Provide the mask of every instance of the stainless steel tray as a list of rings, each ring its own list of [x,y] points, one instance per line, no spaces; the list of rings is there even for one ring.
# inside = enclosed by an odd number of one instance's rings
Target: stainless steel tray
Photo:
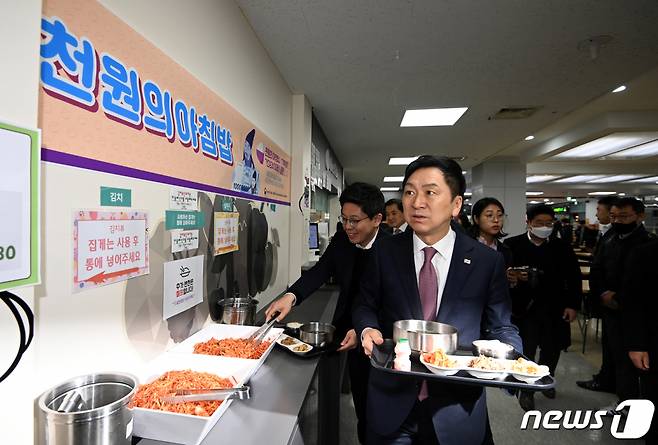
[[[496,387],[514,389],[521,389],[531,391],[541,391],[553,388],[555,385],[555,379],[550,375],[544,377],[532,384],[519,381],[509,374],[505,378],[488,380],[474,377],[462,370],[455,374],[450,376],[443,376],[431,373],[420,361],[418,357],[411,357],[411,372],[393,370],[394,350],[395,344],[392,339],[386,339],[383,344],[374,348],[371,358],[371,366],[376,369],[392,374],[409,377],[412,376],[421,379],[439,381],[446,383],[450,383],[467,385]],[[471,350],[459,349],[454,355],[472,356]],[[512,359],[524,356],[515,350]]]

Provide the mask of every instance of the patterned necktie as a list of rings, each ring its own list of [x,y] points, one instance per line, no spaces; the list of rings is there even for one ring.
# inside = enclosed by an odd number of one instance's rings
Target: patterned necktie
[[[424,258],[424,262],[419,274],[419,291],[423,313],[424,320],[432,321],[436,318],[438,290],[438,281],[436,271],[431,261],[434,256],[437,252],[433,247],[423,247]]]
[[[434,320],[436,316],[438,291],[438,281],[436,271],[431,261],[434,256],[437,252],[434,248],[430,246],[423,248],[424,258],[424,262],[419,274],[419,290],[424,319],[430,321]],[[423,380],[418,397],[421,402],[428,397],[428,391],[427,382]]]

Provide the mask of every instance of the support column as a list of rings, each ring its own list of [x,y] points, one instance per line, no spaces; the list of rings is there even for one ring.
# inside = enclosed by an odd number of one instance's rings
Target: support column
[[[472,169],[471,201],[473,204],[483,197],[493,197],[497,199],[504,205],[507,218],[504,225],[504,231],[512,235],[516,235],[525,231],[526,225],[526,198],[525,194],[526,188],[526,166],[519,158],[509,157],[497,157],[486,161],[476,166]]]
[[[311,162],[312,107],[305,95],[293,95],[292,102],[291,153],[292,161],[291,182],[290,231],[290,254],[288,278],[289,284],[293,283],[301,274],[301,266],[308,261],[308,227],[310,211],[310,192],[307,188],[310,180]],[[303,195],[309,193],[307,197]]]

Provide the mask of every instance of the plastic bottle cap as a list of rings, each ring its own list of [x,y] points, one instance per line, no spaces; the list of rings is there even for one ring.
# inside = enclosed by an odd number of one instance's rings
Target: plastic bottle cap
[[[399,339],[398,342],[399,343],[408,343],[408,339],[406,338],[401,338],[403,339]]]

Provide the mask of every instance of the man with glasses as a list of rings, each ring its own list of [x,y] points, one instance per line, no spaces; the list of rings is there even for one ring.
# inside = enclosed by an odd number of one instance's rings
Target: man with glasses
[[[610,220],[612,224],[612,234],[599,248],[592,264],[590,275],[590,285],[592,296],[599,296],[603,309],[603,323],[607,330],[606,341],[614,363],[615,383],[615,391],[620,401],[637,398],[639,394],[638,375],[628,355],[624,343],[625,336],[622,324],[624,301],[627,297],[626,281],[631,271],[629,260],[630,255],[636,248],[649,242],[652,238],[642,223],[644,216],[644,203],[634,198],[626,197],[615,201],[610,210]]]
[[[570,323],[576,319],[576,312],[580,307],[582,292],[582,280],[577,258],[567,241],[557,238],[550,238],[555,222],[554,210],[547,205],[541,204],[527,209],[527,221],[528,229],[526,233],[504,240],[512,252],[514,268],[517,272],[518,282],[516,287],[511,290],[513,305],[513,321],[518,325],[523,343],[524,353],[533,361],[538,347],[540,351],[538,363],[549,367],[552,376],[555,372],[561,351],[570,345]],[[519,396],[519,403],[524,410],[534,410],[533,392],[522,391]],[[545,397],[552,398],[556,396],[555,389],[544,391]]]
[[[341,206],[341,221],[344,230],[335,234],[326,250],[315,266],[306,272],[289,288],[287,293],[270,305],[266,312],[268,321],[276,311],[280,312],[279,321],[286,317],[294,305],[300,303],[333,277],[340,286],[340,292],[333,320],[337,338],[343,338],[339,351],[349,351],[348,360],[352,392],[358,423],[357,428],[360,442],[365,443],[365,402],[368,374],[370,365],[359,345],[352,323],[352,310],[355,296],[357,292],[364,265],[367,261],[374,243],[379,239],[391,235],[379,228],[385,209],[383,194],[376,186],[364,183],[353,183],[344,190],[339,199]]]

